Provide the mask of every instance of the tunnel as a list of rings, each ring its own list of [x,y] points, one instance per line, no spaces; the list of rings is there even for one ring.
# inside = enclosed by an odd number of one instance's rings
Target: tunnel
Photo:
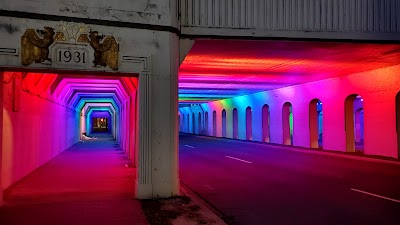
[[[399,74],[400,56],[398,43],[367,43],[327,41],[277,40],[225,40],[199,39],[194,42],[193,46],[180,67],[179,74],[179,119],[190,118],[190,123],[182,122],[182,133],[220,138],[236,139],[257,142],[323,150],[333,152],[342,152],[398,158],[398,118],[396,112],[398,108]],[[196,130],[200,123],[205,131],[199,134]],[[211,115],[210,120],[199,120],[203,115]],[[197,116],[190,116],[195,112]]]
[[[137,163],[136,145],[137,141],[137,121],[136,117],[137,107],[137,75],[133,74],[120,75],[69,73],[26,71],[5,71],[2,76],[3,92],[3,146],[1,183],[5,193],[4,200],[27,199],[46,193],[38,190],[47,185],[48,195],[52,196],[50,187],[61,190],[77,188],[72,185],[74,179],[67,183],[68,176],[66,171],[59,171],[54,167],[54,174],[49,173],[42,183],[28,185],[28,189],[24,192],[19,192],[18,181],[26,177],[38,168],[44,165],[58,155],[72,154],[65,167],[71,169],[71,173],[75,172],[84,174],[86,171],[78,171],[73,168],[85,163],[90,164],[90,158],[112,158],[115,151],[120,151],[127,156],[125,163],[133,168]],[[89,186],[99,185],[94,180],[87,178],[91,182],[85,182]],[[52,182],[51,176],[65,186],[58,186]],[[100,166],[98,171],[107,174]],[[134,187],[132,187],[129,193],[134,194]]]

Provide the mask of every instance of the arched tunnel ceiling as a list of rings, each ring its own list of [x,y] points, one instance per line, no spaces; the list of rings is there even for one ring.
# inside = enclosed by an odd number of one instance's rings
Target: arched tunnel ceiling
[[[182,64],[179,71],[179,98],[181,107],[191,103],[201,103],[216,100],[289,86],[361,72],[400,64],[400,44],[385,44],[330,42],[304,41],[245,40],[196,40],[194,45]]]
[[[102,108],[105,104],[115,112],[133,95],[135,95],[137,86],[137,77],[105,76],[78,75],[68,74],[38,73],[27,73],[21,73],[22,81],[22,87],[24,90],[39,96],[43,97],[77,111],[81,111],[84,106],[90,104],[93,108],[97,105]],[[5,72],[5,78],[14,76],[15,72]]]

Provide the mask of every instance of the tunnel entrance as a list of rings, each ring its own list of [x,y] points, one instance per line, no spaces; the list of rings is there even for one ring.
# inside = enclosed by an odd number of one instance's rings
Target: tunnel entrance
[[[310,138],[310,147],[313,148],[321,148],[322,150],[323,145],[322,138],[323,126],[322,128],[323,121],[322,102],[318,99],[314,99],[310,102],[309,109],[309,118]]]
[[[284,102],[282,113],[282,118],[283,138],[283,144],[286,145],[293,145],[293,121],[292,104],[288,102],[286,102],[285,104]]]
[[[360,95],[352,94],[346,98],[345,103],[345,119],[346,141],[346,152],[364,152],[364,118],[363,99]]]
[[[48,70],[44,72],[37,70],[19,71],[4,71],[0,73],[3,85],[2,92],[3,107],[2,140],[3,144],[0,150],[1,158],[1,185],[5,190],[5,198],[12,202],[18,198],[18,202],[39,195],[48,196],[49,199],[62,198],[63,190],[79,190],[79,187],[89,188],[81,191],[103,190],[102,185],[91,179],[88,172],[98,173],[92,177],[98,177],[116,170],[112,165],[130,165],[133,171],[137,160],[136,147],[137,113],[136,102],[138,80],[136,74],[124,74],[118,75],[105,73],[59,72]],[[56,178],[48,177],[44,174],[40,175],[44,183],[39,183],[36,170],[40,167]],[[114,190],[134,193],[134,186],[130,187],[116,186]],[[120,152],[124,153],[126,160],[119,157],[113,157]],[[85,167],[91,164],[98,172]],[[120,160],[107,165],[108,160]],[[23,194],[22,189],[30,190]],[[103,167],[97,167],[93,165],[105,165]],[[23,182],[26,178],[29,182]],[[66,160],[59,160],[60,157]],[[69,172],[64,168],[69,168]]]

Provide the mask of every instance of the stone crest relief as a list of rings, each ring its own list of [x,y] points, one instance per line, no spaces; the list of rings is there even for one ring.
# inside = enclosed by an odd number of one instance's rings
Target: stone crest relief
[[[106,36],[97,31],[92,31],[87,25],[80,23],[73,23],[61,22],[59,26],[55,29],[47,26],[43,30],[27,29],[21,38],[21,64],[27,66],[36,63],[49,64],[56,67],[69,67],[73,68],[82,67],[90,64],[95,67],[108,67],[115,71],[118,71],[118,62],[119,46],[114,37],[110,35]]]

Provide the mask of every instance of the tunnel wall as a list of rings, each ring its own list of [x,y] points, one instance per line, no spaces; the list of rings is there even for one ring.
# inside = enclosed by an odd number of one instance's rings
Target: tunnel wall
[[[239,139],[246,140],[245,115],[247,106],[251,106],[253,114],[252,119],[253,141],[262,141],[262,108],[264,104],[268,104],[270,108],[270,131],[271,143],[283,144],[282,117],[282,107],[285,102],[290,102],[293,107],[293,122],[294,126],[293,137],[293,146],[310,147],[309,108],[310,101],[317,98],[323,102],[323,148],[327,150],[346,151],[346,138],[344,116],[344,104],[346,97],[352,94],[357,94],[363,96],[364,116],[364,154],[392,157],[398,157],[395,106],[395,97],[400,89],[400,65],[366,72],[354,74],[332,79],[325,80],[263,92],[212,102],[205,104],[201,104],[202,109],[209,114],[208,125],[204,124],[212,137],[212,111],[216,111],[217,137],[222,137],[222,110],[226,109],[227,137],[232,139],[232,110],[237,107],[239,116]],[[182,132],[193,133],[187,126],[192,124],[192,117],[189,115],[189,123],[180,121]],[[191,111],[190,107],[180,108],[180,119],[184,114],[186,118]]]
[[[34,95],[25,91],[20,90],[15,96],[12,82],[4,85],[3,93],[4,97],[3,112],[3,146],[1,183],[3,189],[5,189],[51,159],[78,142],[79,138],[79,123],[80,115],[62,106],[43,98]],[[18,111],[14,112],[13,103],[17,97]]]

